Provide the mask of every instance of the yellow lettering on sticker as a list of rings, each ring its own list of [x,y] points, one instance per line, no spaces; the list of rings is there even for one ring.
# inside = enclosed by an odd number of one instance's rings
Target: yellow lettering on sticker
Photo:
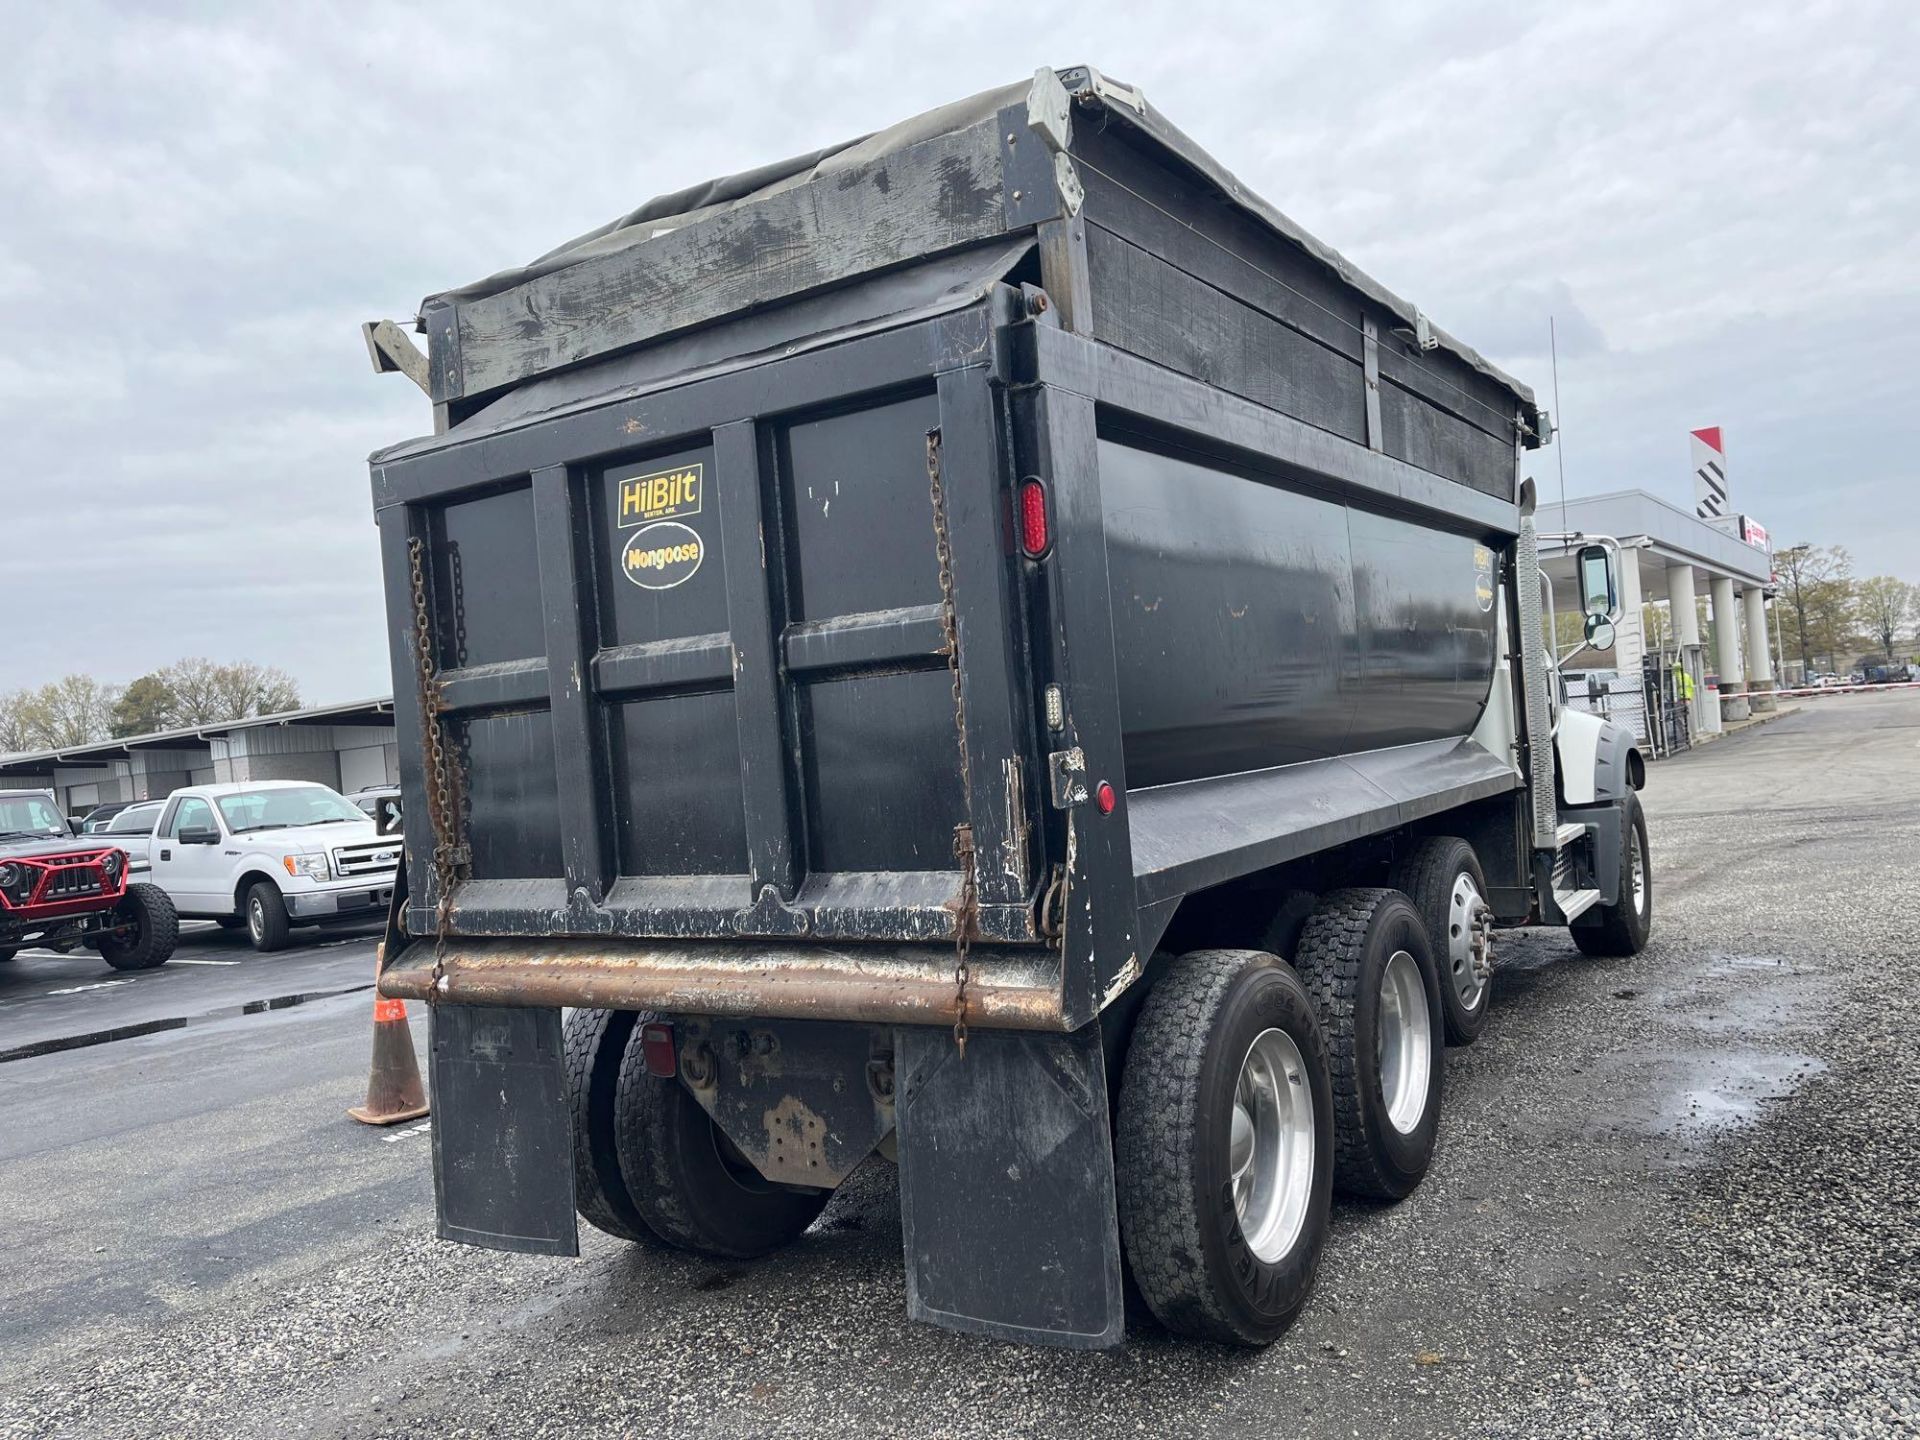
[[[686,514],[698,513],[701,508],[702,466],[694,466],[631,478],[621,482],[619,501],[619,519],[621,524],[661,519]]]

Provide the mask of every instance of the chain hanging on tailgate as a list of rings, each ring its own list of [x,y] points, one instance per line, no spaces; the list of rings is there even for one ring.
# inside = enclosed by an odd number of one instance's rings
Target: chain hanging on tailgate
[[[450,930],[454,894],[469,858],[468,848],[456,842],[458,820],[454,768],[439,721],[444,699],[434,660],[432,622],[428,607],[423,562],[424,545],[419,537],[409,539],[410,580],[421,717],[423,756],[427,771],[427,812],[434,843],[432,863],[437,896],[433,969],[428,994],[429,1004],[437,1001],[446,976],[445,950]]]
[[[943,642],[950,674],[963,806],[971,807],[970,769],[953,583],[952,554],[941,471],[941,430],[927,431],[927,465],[934,522],[939,584],[941,593],[940,614]],[[954,828],[954,854],[961,867],[961,891],[954,924],[956,954],[954,1039],[959,1053],[963,1058],[968,1036],[967,1017],[970,945],[978,917],[976,858],[971,824],[965,821]]]

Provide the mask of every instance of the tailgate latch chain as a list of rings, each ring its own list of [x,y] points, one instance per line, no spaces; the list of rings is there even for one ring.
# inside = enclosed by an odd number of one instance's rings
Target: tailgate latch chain
[[[951,545],[941,471],[941,431],[937,428],[927,431],[927,468],[933,513],[940,593],[940,614],[943,643],[950,676],[963,806],[971,810],[970,764],[954,592]],[[954,828],[954,852],[961,869],[961,890],[954,916],[954,934],[956,951],[954,1040],[960,1056],[964,1057],[968,1034],[967,1019],[970,942],[977,927],[978,905],[975,849],[971,822],[963,822]]]
[[[451,926],[454,893],[469,856],[468,848],[457,841],[458,818],[452,765],[439,718],[445,702],[434,662],[432,624],[426,596],[422,541],[417,535],[408,541],[423,753],[427,771],[428,818],[433,839],[432,865],[437,893],[434,962],[427,1000],[437,1002],[446,980],[445,950]]]

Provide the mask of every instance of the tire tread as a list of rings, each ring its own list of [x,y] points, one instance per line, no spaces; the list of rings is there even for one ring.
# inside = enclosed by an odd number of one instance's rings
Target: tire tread
[[[1483,986],[1480,1008],[1470,1015],[1462,1013],[1451,985],[1449,935],[1434,928],[1436,920],[1444,924],[1450,912],[1453,881],[1461,866],[1457,851],[1463,851],[1479,865],[1468,842],[1453,836],[1427,836],[1393,868],[1393,884],[1410,898],[1428,927],[1436,968],[1440,974],[1447,1043],[1451,1045],[1469,1045],[1481,1034],[1490,1006],[1492,976]],[[1484,899],[1486,889],[1483,870],[1475,876]]]
[[[1329,1066],[1335,1118],[1334,1188],[1343,1194],[1366,1199],[1401,1200],[1421,1178],[1413,1175],[1411,1183],[1381,1163],[1370,1138],[1367,1099],[1359,1054],[1356,1017],[1368,936],[1382,906],[1396,899],[1411,906],[1412,902],[1398,891],[1382,887],[1352,887],[1327,893],[1303,931],[1295,966],[1319,1015]],[[1437,1107],[1439,1070],[1436,1065],[1433,1102]]]
[[[1199,1169],[1202,1088],[1222,1011],[1236,982],[1254,965],[1269,966],[1293,983],[1291,970],[1267,952],[1210,948],[1181,955],[1156,982],[1133,1030],[1122,1080],[1116,1130],[1115,1159],[1120,1222],[1132,1279],[1147,1307],[1168,1328],[1185,1336],[1244,1346],[1268,1344],[1275,1333],[1260,1333],[1224,1303],[1208,1270]],[[1317,1044],[1302,1045],[1311,1065],[1322,1063]],[[1324,1242],[1324,1199],[1318,1238],[1309,1242],[1316,1248]],[[1297,1303],[1303,1304],[1312,1287],[1311,1273]]]
[[[632,1029],[644,1018],[631,1012],[599,1009],[576,1009],[567,1017],[563,1030],[563,1057],[572,1105],[576,1211],[591,1225],[615,1238],[658,1246],[661,1239],[638,1214],[620,1171],[614,1129],[618,1074]]]
[[[179,924],[177,912],[169,895],[156,886],[142,882],[128,886],[122,904],[137,907],[141,913],[139,939],[126,949],[118,949],[110,936],[103,938],[100,948],[101,957],[116,970],[130,971],[157,968],[170,959],[177,945]]]

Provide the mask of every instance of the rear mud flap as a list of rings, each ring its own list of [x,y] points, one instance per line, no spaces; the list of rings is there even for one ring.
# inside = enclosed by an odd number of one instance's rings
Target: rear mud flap
[[[1120,1343],[1125,1329],[1112,1151],[1104,1066],[1097,1023],[1069,1036],[974,1030],[961,1059],[950,1031],[912,1026],[898,1031],[901,1085],[897,1106],[898,1149],[909,1315],[947,1328],[1069,1348],[1100,1348]]]
[[[567,1095],[560,1010],[552,1008],[511,1008],[434,1004],[430,1051],[433,1153],[440,1238],[519,1254],[578,1255],[570,1106]]]

